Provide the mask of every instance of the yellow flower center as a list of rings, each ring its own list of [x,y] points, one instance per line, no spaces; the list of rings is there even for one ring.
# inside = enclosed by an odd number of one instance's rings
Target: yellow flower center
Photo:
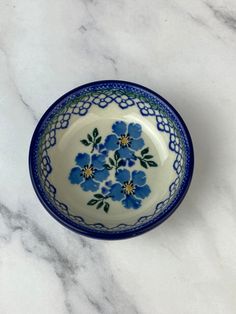
[[[85,166],[83,170],[83,176],[87,179],[91,177],[93,177],[94,171],[93,167],[91,166]]]
[[[124,146],[128,146],[130,142],[130,139],[129,135],[121,135],[121,137],[119,139],[121,145]]]
[[[134,194],[135,190],[135,186],[132,181],[127,181],[129,182],[125,182],[123,186],[123,190],[125,194],[130,195]]]

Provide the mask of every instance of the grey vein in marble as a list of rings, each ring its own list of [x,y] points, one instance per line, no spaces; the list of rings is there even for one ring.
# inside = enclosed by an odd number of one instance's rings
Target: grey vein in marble
[[[110,62],[114,70],[115,74],[117,74],[118,73],[117,62],[115,59],[109,56],[105,55],[103,55],[104,59]]]
[[[83,33],[87,32],[87,28],[83,25],[82,24],[79,28],[79,30],[82,34]]]
[[[235,16],[230,12],[228,12],[224,9],[219,9],[210,4],[211,3],[206,2],[205,3],[207,6],[213,13],[217,20],[224,24],[226,26],[233,31],[236,31],[236,16]]]
[[[84,0],[82,0],[82,4],[83,3],[86,10],[88,14],[88,15],[95,24],[96,22],[96,20],[94,16],[91,12],[90,8],[89,7],[90,3],[92,5],[96,5],[96,2],[93,0],[88,0],[90,1]]]
[[[209,27],[206,23],[201,17],[193,15],[192,13],[188,12],[187,11],[188,16],[196,23],[201,26],[209,28]]]
[[[22,103],[25,107],[26,109],[30,114],[35,122],[38,122],[38,119],[34,110],[28,103],[27,104],[23,97],[21,93],[19,91],[18,93],[19,97]]]
[[[34,121],[34,122],[38,122],[38,119],[36,114],[33,108],[24,100],[23,96],[20,92],[14,79],[11,71],[11,67],[9,63],[8,56],[8,55],[5,49],[1,45],[0,49],[2,52],[4,56],[6,61],[6,65],[8,70],[8,75],[13,87],[14,87],[15,90],[17,95],[20,100],[20,101],[24,107],[28,112]]]
[[[27,217],[27,210],[23,207],[21,211],[13,212],[6,206],[0,203],[0,215],[2,220],[7,228],[7,232],[0,234],[0,239],[5,242],[10,243],[12,235],[16,232],[20,232],[20,240],[25,251],[49,263],[54,269],[55,273],[60,280],[64,291],[64,303],[68,314],[78,314],[71,302],[70,291],[75,290],[80,295],[85,297],[91,309],[92,313],[112,314],[121,313],[120,308],[123,308],[122,301],[129,314],[135,314],[140,313],[127,297],[124,292],[115,281],[113,276],[110,272],[102,251],[98,249],[88,240],[82,237],[75,235],[74,243],[78,243],[78,255],[68,257],[67,253],[61,250],[40,227],[36,222]],[[80,281],[80,275],[88,272],[94,272],[94,282]],[[92,294],[89,288],[91,284],[95,284],[97,280],[101,294],[98,298]],[[87,264],[81,263],[79,254],[87,255]]]

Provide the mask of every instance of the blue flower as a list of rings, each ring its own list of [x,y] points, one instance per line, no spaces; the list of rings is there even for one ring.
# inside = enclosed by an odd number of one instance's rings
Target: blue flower
[[[104,154],[102,155],[108,156],[108,150],[107,152],[106,148],[104,144],[99,144],[98,149],[99,153]]]
[[[133,171],[131,175],[128,170],[124,169],[122,170],[118,170],[116,174],[116,180],[120,183],[116,183],[111,186],[109,195],[113,201],[122,201],[123,207],[130,209],[130,208],[137,209],[141,206],[141,200],[145,198],[149,195],[151,191],[149,187],[146,183],[146,177],[144,171]]]
[[[104,144],[107,150],[117,150],[119,154],[120,158],[126,158],[130,159],[133,158],[134,152],[140,149],[144,146],[144,140],[140,137],[142,132],[142,128],[140,124],[136,123],[131,123],[127,126],[125,122],[121,121],[118,121],[113,124],[112,129],[114,134],[107,136]]]
[[[108,188],[109,187],[112,185],[112,181],[110,180],[108,181],[106,181],[105,184]]]
[[[99,183],[107,179],[109,175],[109,171],[104,167],[105,159],[105,155],[101,155],[95,154],[90,157],[90,155],[86,153],[80,153],[76,156],[75,160],[77,167],[72,168],[69,175],[69,179],[72,184],[80,184],[84,191],[89,191],[96,192],[99,188]]]
[[[131,167],[135,164],[135,163],[134,159],[129,159],[128,162],[128,166]]]
[[[109,191],[106,187],[102,187],[101,190],[102,194],[104,195],[108,193]]]
[[[134,156],[133,158],[127,159],[121,159],[120,164],[120,166],[126,167],[125,166],[131,167],[136,164],[135,163],[136,158]]]

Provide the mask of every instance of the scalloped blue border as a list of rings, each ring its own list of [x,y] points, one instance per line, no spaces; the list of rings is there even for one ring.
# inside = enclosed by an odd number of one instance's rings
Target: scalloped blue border
[[[43,205],[52,216],[62,224],[68,228],[78,233],[91,237],[101,239],[107,239],[111,240],[129,238],[143,233],[153,228],[161,223],[171,215],[179,205],[183,199],[187,191],[190,184],[193,172],[194,162],[194,157],[192,141],[187,128],[183,120],[178,113],[166,100],[156,93],[149,89],[137,84],[124,81],[107,80],[103,81],[98,81],[89,83],[76,88],[63,95],[52,105],[49,108],[41,118],[34,132],[31,142],[29,154],[29,167],[32,184],[39,199]],[[47,201],[43,195],[40,182],[35,174],[35,170],[37,166],[35,163],[35,154],[37,151],[37,147],[38,139],[42,136],[41,128],[45,121],[50,121],[54,114],[54,108],[65,99],[77,92],[86,88],[91,88],[91,90],[104,84],[111,84],[111,88],[113,84],[120,84],[126,87],[133,87],[137,88],[147,96],[159,101],[166,111],[167,110],[177,123],[180,133],[185,145],[187,155],[189,160],[186,164],[185,173],[180,192],[174,200],[163,213],[144,224],[127,230],[120,230],[115,232],[109,231],[102,231],[92,230],[77,224],[66,217],[56,209]]]

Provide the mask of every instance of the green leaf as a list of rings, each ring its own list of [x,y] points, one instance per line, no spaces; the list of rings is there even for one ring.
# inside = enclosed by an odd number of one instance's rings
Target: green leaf
[[[94,198],[95,197],[98,199],[103,199],[103,195],[101,194],[94,194]]]
[[[120,157],[119,153],[118,152],[117,150],[114,155],[115,160],[117,161]]]
[[[111,165],[105,164],[104,163],[104,167],[108,170],[110,170],[114,167],[109,166]]]
[[[101,136],[96,139],[96,144],[100,143],[102,138]]]
[[[110,207],[109,203],[106,202],[104,208],[103,208],[106,213],[109,211],[109,207]]]
[[[103,201],[101,201],[101,203],[100,201],[96,207],[98,209],[102,207],[103,205]]]
[[[87,140],[83,139],[84,140],[79,141],[86,146],[88,146],[92,143],[89,143]]]
[[[92,206],[90,205],[94,205],[99,201],[95,199],[92,199],[86,204],[88,205]]]
[[[94,141],[93,140],[91,135],[89,134],[87,134],[87,137],[90,142]]]
[[[93,136],[95,139],[98,135],[98,129],[96,127],[93,131]]]
[[[151,159],[155,156],[151,155],[146,155],[145,154],[144,159]]]
[[[147,161],[148,165],[151,167],[157,167],[158,165],[156,162],[152,161]]]
[[[145,148],[141,151],[141,155],[143,156],[149,152],[149,148],[147,148],[149,147]]]
[[[141,166],[145,168],[146,170],[148,168],[147,164],[144,160],[140,160],[140,162]]]
[[[109,161],[112,166],[116,165],[115,164],[114,160],[111,158],[109,158]]]

